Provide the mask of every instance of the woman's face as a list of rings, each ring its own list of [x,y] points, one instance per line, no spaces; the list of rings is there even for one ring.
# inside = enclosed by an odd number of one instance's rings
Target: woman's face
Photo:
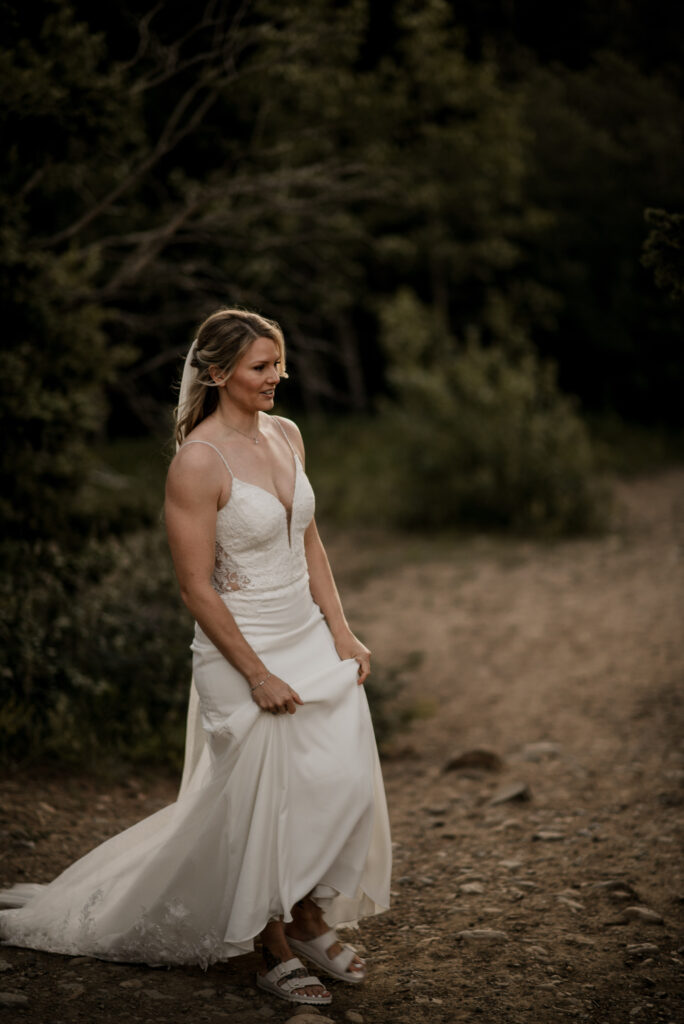
[[[231,401],[246,411],[254,412],[270,410],[274,404],[275,389],[280,381],[280,355],[278,346],[272,339],[264,337],[255,340],[245,352],[232,374],[225,382],[226,393]]]

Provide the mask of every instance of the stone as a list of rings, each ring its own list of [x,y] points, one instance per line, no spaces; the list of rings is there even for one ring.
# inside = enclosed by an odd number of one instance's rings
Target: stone
[[[16,1007],[28,1005],[29,1001],[28,997],[20,993],[0,992],[0,1007]]]
[[[494,929],[482,928],[474,928],[460,931],[456,933],[455,938],[460,941],[463,941],[469,944],[492,944],[507,941],[508,935],[503,931]]]
[[[67,995],[68,1000],[76,999],[84,994],[86,990],[84,985],[76,982],[71,983],[69,982],[60,982],[59,986]]]
[[[362,1014],[357,1011],[353,1010],[347,1010],[345,1013],[345,1019],[351,1022],[351,1024],[364,1024],[364,1018]]]
[[[551,758],[559,756],[561,749],[559,744],[549,741],[538,741],[538,742],[526,744],[521,751],[521,756],[526,760],[532,762],[538,762],[547,757]]]
[[[159,992],[158,990],[150,989],[145,989],[143,994],[149,998],[154,1000],[159,1001],[171,1000],[173,997],[164,993]]]
[[[630,955],[641,956],[652,956],[659,953],[659,947],[653,943],[644,942],[644,943],[627,944],[626,950]]]
[[[562,937],[562,940],[566,943],[578,947],[595,947],[596,943],[595,940],[587,936],[580,934],[567,934]]]
[[[558,831],[541,829],[534,833],[532,837],[534,841],[561,841],[565,839],[565,834]]]
[[[506,802],[515,801],[530,801],[532,797],[531,789],[526,782],[518,781],[509,784],[499,789],[489,801],[489,806],[496,806]]]
[[[90,964],[92,962],[92,958],[85,956],[77,956],[72,958],[68,962],[69,966],[77,966],[86,964]]]
[[[558,902],[569,908],[572,912],[576,913],[585,909],[583,904],[579,901],[563,895],[558,895],[556,898]]]
[[[119,987],[133,989],[143,988],[143,984],[142,980],[138,979],[129,979],[119,983]]]
[[[246,1007],[250,1002],[244,998],[233,993],[228,992],[224,992],[223,998],[231,1003],[236,1006],[242,1006]]]
[[[207,987],[197,991],[195,994],[197,997],[204,998],[210,998],[216,995],[216,989],[211,987]]]
[[[515,859],[506,859],[499,862],[500,866],[510,871],[514,871],[523,866],[523,861]]]
[[[511,828],[519,828],[521,824],[517,818],[508,818],[496,824],[492,823],[493,832],[503,832]]]
[[[426,807],[425,810],[430,815],[439,817],[445,815],[448,811],[448,806],[434,806]]]
[[[465,894],[479,894],[484,893],[484,885],[478,881],[469,881],[471,882],[466,882],[460,885],[461,892]]]
[[[256,1010],[256,1015],[264,1019],[269,1019],[274,1016],[275,1016],[276,1012],[272,1007],[265,1005]],[[301,1024],[301,1018],[300,1019],[300,1024]]]
[[[286,1024],[336,1024],[332,1019],[319,1013],[311,1005],[304,1005],[294,1015],[287,1019]]]
[[[627,907],[622,911],[618,918],[607,923],[612,924],[622,924],[636,921],[641,923],[648,924],[660,925],[664,924],[663,918],[649,907],[635,905]]]
[[[443,769],[444,772],[456,771],[472,769],[478,769],[486,771],[500,771],[503,766],[503,762],[499,755],[493,752],[481,749],[475,749],[466,752],[451,759],[446,763]]]
[[[7,961],[3,959],[0,959],[0,973],[2,973],[13,969],[13,966]]]
[[[610,879],[595,883],[591,886],[592,890],[606,893],[612,900],[621,901],[628,899],[639,900],[639,895],[631,885],[623,880],[619,879]]]

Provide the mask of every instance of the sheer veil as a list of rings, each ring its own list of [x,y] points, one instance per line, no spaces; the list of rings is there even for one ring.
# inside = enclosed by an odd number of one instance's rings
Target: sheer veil
[[[191,677],[186,729],[185,749],[183,770],[179,793],[179,797],[183,796],[189,787],[193,776],[205,750],[206,743],[200,715],[198,694],[192,677]],[[192,365],[197,339],[195,339],[190,347],[185,361],[180,388],[178,408],[178,414],[181,415],[188,400],[191,385],[196,377],[197,371]]]

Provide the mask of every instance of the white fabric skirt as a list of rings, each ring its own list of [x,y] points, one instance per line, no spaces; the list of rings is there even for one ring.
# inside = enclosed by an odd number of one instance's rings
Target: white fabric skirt
[[[95,848],[46,886],[17,886],[0,894],[0,905],[15,907],[0,911],[0,938],[4,943],[66,954],[84,954],[112,960],[156,964],[208,964],[250,951],[255,937],[273,916],[291,920],[291,906],[311,892],[331,926],[383,911],[389,904],[391,845],[382,778],[365,691],[357,683],[357,662],[338,658],[329,630],[304,580],[269,595],[238,592],[223,595],[241,630],[270,670],[290,684],[305,701],[292,716],[263,713],[251,698],[246,682],[197,627],[192,647],[194,675],[207,743],[178,801]]]

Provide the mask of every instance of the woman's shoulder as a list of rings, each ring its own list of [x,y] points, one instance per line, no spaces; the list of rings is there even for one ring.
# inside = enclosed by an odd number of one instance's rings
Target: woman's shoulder
[[[294,420],[290,420],[285,416],[275,416],[271,415],[271,419],[276,421],[284,432],[290,443],[294,445],[295,449],[302,458],[304,455],[304,441],[300,430]]]
[[[221,483],[226,474],[222,463],[227,467],[224,456],[216,445],[206,437],[202,436],[204,432],[193,430],[176,452],[169,466],[168,479],[171,484],[196,486],[204,490],[214,490],[217,483]]]
[[[294,421],[283,416],[272,414],[270,418],[276,421],[285,432],[290,440],[297,443],[301,447],[303,447],[303,441],[300,429]]]

